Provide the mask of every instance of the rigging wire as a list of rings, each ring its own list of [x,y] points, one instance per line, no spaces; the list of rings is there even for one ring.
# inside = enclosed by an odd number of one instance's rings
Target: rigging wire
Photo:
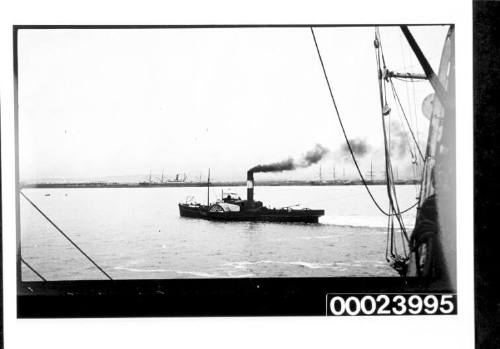
[[[378,36],[378,29],[376,29],[375,52],[376,53],[377,69],[379,73],[379,86],[381,109],[381,117],[384,140],[384,150],[386,174],[386,186],[390,207],[390,213],[393,213],[397,219],[400,227],[403,231],[405,236],[407,236],[403,221],[401,215],[397,198],[397,194],[395,190],[394,177],[390,152],[390,143],[391,141],[390,128],[387,130],[384,117],[387,116],[390,125],[391,111],[387,103],[387,94],[386,85],[383,78],[382,67],[383,65],[383,71],[387,71],[385,60],[383,53],[382,44]],[[391,220],[391,233],[393,232],[393,220]],[[392,238],[394,238],[394,234],[390,234]]]
[[[18,191],[37,211],[60,233],[81,253],[102,273],[110,280],[113,280],[95,261],[90,257],[74,242],[46,215],[41,210],[38,206],[31,201],[22,191]]]
[[[407,51],[409,52],[410,62],[412,64],[407,65],[406,68],[407,69],[411,70],[416,69],[420,69],[422,68],[419,62],[414,62],[414,61],[413,57],[411,53],[411,48],[407,47]],[[436,55],[431,55],[427,56],[428,60],[433,60],[441,57],[441,54],[434,54]],[[428,81],[426,80],[421,80],[424,81]]]
[[[400,46],[401,50],[401,54],[403,62],[403,71],[407,71],[406,59],[405,52],[403,47],[403,43],[401,39],[401,34],[399,37]],[[410,93],[408,84],[404,84],[405,88],[407,100],[407,102],[409,105],[411,101],[410,98]],[[409,115],[410,119],[415,118],[415,117],[414,113],[415,109],[410,107],[409,110]],[[414,86],[413,83],[411,86],[415,87]],[[417,146],[418,148],[418,144],[417,142]],[[411,150],[411,145],[410,148]]]
[[[421,165],[421,161],[423,161],[422,154],[420,146],[420,142],[417,119],[418,119],[415,104],[415,87],[412,83],[413,101],[413,108],[414,109],[410,109],[410,117],[413,116],[414,118],[416,128],[416,137],[410,124],[409,120],[406,120],[406,123],[411,134],[415,145],[412,147],[408,139],[408,147],[413,159],[412,164],[412,170],[413,178],[416,179],[421,178],[421,174],[422,170]],[[390,78],[393,89],[393,95],[395,102],[398,102],[397,91],[394,84],[393,79],[399,80],[394,77]],[[406,119],[400,98],[399,100],[400,108]],[[415,189],[415,194],[418,195],[419,190],[416,184]],[[416,156],[416,149],[420,153],[420,157]],[[401,118],[401,114],[398,109],[398,114]],[[411,111],[413,110],[413,114]]]
[[[21,257],[21,262],[27,267],[42,280],[42,281],[47,282],[47,279],[46,279],[38,272],[29,264]]]
[[[415,86],[416,85],[412,84],[412,93],[413,101],[414,117],[416,133],[416,138],[418,142],[419,146],[420,144],[420,133],[418,125],[418,118],[416,104],[416,99]]]
[[[418,117],[416,100],[415,85],[411,84],[412,93],[413,107],[413,113],[417,138],[418,144],[420,144],[420,139],[418,123]],[[410,66],[415,66],[414,60],[414,56],[412,55],[410,47],[406,46],[406,52],[408,53],[409,63],[410,61]],[[420,80],[424,82],[427,80],[427,79],[423,80]],[[400,39],[401,41],[401,37],[400,35]]]
[[[394,101],[399,104],[398,114],[401,120],[401,113],[405,119],[406,124],[412,136],[414,143],[414,147],[411,146],[410,140],[406,139],[408,143],[408,148],[413,159],[411,169],[412,167],[413,179],[421,178],[421,172],[420,159],[423,161],[424,160],[422,154],[419,144],[418,139],[418,135],[416,138],[409,121],[406,116],[405,112],[398,94],[394,83],[391,78],[390,80]],[[415,184],[415,195],[418,195],[419,190]],[[420,156],[420,158],[415,155],[417,149]],[[404,127],[402,119],[400,124]],[[413,95],[414,100],[416,95]],[[416,114],[415,117],[416,120]]]
[[[394,84],[390,78],[389,80],[392,91],[396,101],[397,101],[403,116],[405,120],[408,127],[410,133],[415,143],[417,149],[422,160],[424,160],[425,159],[419,145],[417,140],[410,125],[403,107],[394,85]]]
[[[343,134],[350,153],[356,168],[361,180],[369,195],[371,199],[375,205],[381,213],[387,216],[396,216],[406,212],[410,210],[418,204],[418,202],[403,211],[393,212],[386,212],[375,199],[367,184],[365,179],[360,169],[345,129],[338,109],[326,71],[319,48],[314,31],[313,27],[310,28],[313,38],[323,72],[328,88],[332,102]]]
[[[417,165],[416,164],[417,159],[418,159],[414,148],[412,148],[412,145],[407,137],[405,137],[406,142],[408,146],[408,149],[412,159],[412,165]],[[398,116],[400,117],[400,121],[399,119],[402,128],[404,128],[404,125],[401,116],[401,114],[398,109]],[[415,170],[414,166],[412,166],[412,171],[415,179],[416,176],[415,174]],[[389,123],[389,130],[390,128],[391,123]]]
[[[408,241],[409,240],[407,236],[405,227],[402,219],[398,201],[397,200],[397,194],[395,189],[394,176],[391,159],[390,152],[390,128],[388,132],[387,132],[384,117],[382,114],[382,119],[384,135],[384,143],[386,163],[386,187],[390,205],[390,212],[393,212],[399,224],[401,229],[404,233]],[[390,119],[390,114],[388,114],[388,115]],[[387,137],[387,133],[389,134]]]
[[[386,82],[390,81],[393,94],[396,100],[394,88],[391,80],[386,77],[387,69],[381,41],[379,35],[378,28],[375,28],[375,42],[374,40],[376,62],[377,66],[381,112],[381,117],[384,140],[385,172],[386,172],[386,186],[389,203],[389,212],[395,214],[388,219],[386,249],[386,259],[393,268],[398,271],[401,275],[405,275],[407,267],[408,256],[406,245],[409,241],[407,230],[403,221],[398,202],[393,169],[391,158],[391,110],[387,102],[387,95]],[[394,223],[394,216],[399,226],[399,232],[403,253],[398,252]],[[413,157],[410,142],[408,144]]]
[[[394,79],[407,83],[425,82],[427,82],[427,80],[423,79],[416,79],[409,77],[399,77],[393,76],[392,79]]]
[[[404,87],[405,87],[408,104],[412,104],[411,103],[409,88],[408,83],[412,82],[411,86],[413,101],[413,108],[410,107],[409,113],[411,118],[413,115],[413,118],[417,132],[415,144],[418,149],[420,146],[420,140],[418,126],[418,120],[416,108],[415,91],[415,86],[414,82],[425,82],[427,79],[420,79],[404,78],[390,77],[405,83]],[[407,65],[405,51],[403,47],[403,43],[400,35],[399,39],[401,51],[401,55],[403,63],[403,71],[405,71],[411,67],[415,67],[415,64],[413,64],[413,56],[409,51],[409,47],[406,47],[408,53],[409,61],[410,65]],[[414,178],[416,179],[421,177],[421,161],[415,156],[413,163],[412,170]],[[407,121],[408,126],[411,132],[412,128]],[[416,195],[418,195],[418,190],[415,185]],[[410,150],[416,148],[409,145]],[[392,79],[390,83],[394,85]],[[402,105],[401,108],[403,110]],[[419,151],[421,153],[420,148]]]
[[[421,144],[420,133],[418,119],[417,107],[416,98],[416,88],[415,90],[416,85],[415,84],[411,84],[412,89],[413,101],[414,117],[416,133],[416,138],[418,142],[419,146]],[[422,162],[418,160],[416,168],[417,173],[421,178],[422,170]],[[410,62],[414,62],[414,57],[409,52]],[[410,48],[407,48],[408,52],[410,51]]]

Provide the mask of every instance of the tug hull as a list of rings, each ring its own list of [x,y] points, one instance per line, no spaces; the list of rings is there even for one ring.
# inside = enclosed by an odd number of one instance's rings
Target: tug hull
[[[235,212],[211,212],[208,205],[179,204],[179,208],[180,216],[185,217],[195,218],[218,221],[254,221],[279,222],[319,223],[318,222],[319,217],[324,215],[324,210],[302,209],[271,209],[263,207]]]
[[[230,195],[213,204],[209,204],[209,198],[207,194],[207,205],[203,205],[199,203],[179,203],[179,209],[181,217],[197,218],[218,221],[254,221],[279,222],[318,223],[319,217],[324,215],[324,210],[302,209],[292,209],[289,207],[285,208],[273,209],[263,206],[262,202],[254,200],[254,185],[253,170],[247,171],[247,200],[240,199],[238,195],[232,196]]]

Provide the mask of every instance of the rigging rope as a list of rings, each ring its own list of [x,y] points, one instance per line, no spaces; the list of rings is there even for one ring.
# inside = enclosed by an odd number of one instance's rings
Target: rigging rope
[[[34,204],[21,190],[20,193],[39,213],[51,224],[51,225],[55,227],[58,232],[62,234],[76,249],[81,253],[102,273],[110,280],[114,280],[90,257],[74,242],[46,215],[42,212],[40,208],[38,208],[36,204]]]
[[[47,280],[39,273],[30,265],[21,257],[21,259],[20,257],[22,263],[24,264],[43,281],[46,282]]]
[[[410,153],[412,160],[412,165],[413,178],[418,178],[418,169],[416,170],[418,166],[419,159],[417,155],[416,154],[415,146],[412,147],[412,143],[413,144],[406,136],[405,138],[405,139],[408,145],[408,149]],[[404,125],[402,120],[401,113],[398,108],[398,114],[402,128],[402,129],[406,127]],[[396,98],[394,95],[394,91],[393,93],[393,97],[396,102]]]
[[[399,39],[401,51],[401,54],[403,62],[403,71],[407,71],[406,61],[405,57],[405,53],[403,47],[403,43],[400,34]],[[409,88],[408,84],[404,84],[405,88],[407,100],[408,105],[409,104],[411,103],[410,96]],[[409,117],[415,119],[416,117],[416,109],[410,107],[409,110]],[[413,93],[413,100],[415,103],[415,96]],[[410,144],[409,146],[410,150],[410,152],[412,148]],[[414,92],[414,86],[412,83],[413,90]],[[418,147],[418,143],[416,142],[417,143],[417,147]],[[415,107],[415,105],[412,106]],[[414,152],[414,147],[413,150]]]
[[[416,85],[412,84],[413,109],[413,113],[412,113],[410,108],[410,117],[413,115],[415,124],[416,132],[416,137],[407,119],[406,121],[414,142],[421,158],[424,162],[420,145],[420,140],[418,124],[418,119],[416,110],[415,93],[415,86]],[[394,80],[398,80],[402,81],[406,84],[410,82],[421,82],[426,80],[415,80],[410,78],[409,80],[399,78],[395,77],[391,77],[390,80],[393,88],[393,92],[394,100],[398,102],[401,110],[406,120],[406,116],[393,81]],[[422,170],[421,167],[421,163],[415,155],[414,160],[414,165],[412,168],[414,178],[420,178]],[[413,157],[413,153],[411,145],[409,143],[409,150]],[[407,95],[408,95],[408,88],[406,85]],[[418,189],[416,189],[416,195],[418,195]]]
[[[394,83],[391,77],[390,82],[394,101],[399,104],[398,113],[402,127],[404,127],[401,115],[403,115],[404,119],[406,120],[406,124],[413,139],[414,144],[413,148],[408,138],[406,140],[408,144],[408,148],[412,157],[412,165],[413,179],[421,178],[422,174],[421,175],[420,161],[418,160],[424,161],[421,149],[419,145],[418,138],[418,133],[416,138],[413,130],[407,117],[401,101],[398,94]],[[419,189],[415,185],[415,195],[418,195]],[[416,155],[416,151],[418,151],[420,158]],[[416,119],[416,112],[415,114],[415,121]],[[415,95],[413,95],[413,96],[415,100]]]
[[[385,73],[387,70],[385,62],[385,58],[382,51],[382,44],[379,38],[378,27],[375,30],[375,39],[374,43],[375,49],[375,55],[377,67],[380,103],[381,111],[381,118],[384,141],[385,175],[386,173],[386,188],[389,201],[389,212],[391,213],[396,210],[396,204],[393,195],[393,174],[390,154],[391,132],[391,127],[387,129],[385,117],[387,117],[390,126],[391,110],[387,102],[387,94],[385,80],[386,80]],[[387,238],[390,239],[390,250],[386,250],[386,259],[392,267],[399,271],[404,269],[404,262],[402,266],[398,261],[406,258],[399,258],[399,254],[397,248],[394,231],[394,219],[391,215],[388,220],[387,234]],[[404,229],[399,216],[397,216],[401,229]]]
[[[424,79],[416,79],[409,77],[397,77],[393,76],[392,79],[394,79],[407,83],[428,82]]]
[[[344,137],[350,153],[356,168],[361,180],[369,195],[371,199],[375,205],[381,213],[387,216],[396,216],[410,210],[418,204],[417,202],[411,206],[403,211],[393,212],[395,213],[387,212],[385,211],[376,200],[370,190],[362,173],[360,169],[354,153],[351,146],[338,109],[336,103],[328,77],[317,42],[313,27],[310,28],[318,55],[323,72],[334,107]]]
[[[379,34],[378,28],[375,28],[375,53],[378,75],[381,110],[382,127],[384,132],[384,143],[386,170],[386,184],[389,203],[389,213],[395,212],[394,216],[389,217],[387,228],[386,255],[386,259],[393,268],[399,272],[402,276],[406,275],[409,257],[408,249],[406,245],[409,241],[408,233],[401,215],[398,202],[391,159],[390,148],[391,143],[390,134],[391,129],[390,124],[391,110],[387,102],[387,94],[386,83],[390,83],[395,102],[397,102],[414,140],[421,157],[424,160],[418,144],[413,133],[392,80],[386,76],[387,68],[385,62],[382,45]],[[398,252],[394,222],[395,216],[400,228],[399,231],[402,249],[402,254]],[[417,159],[413,154],[411,145],[408,141],[408,144],[412,158]],[[401,114],[398,109],[398,113],[401,120]],[[389,126],[388,128],[386,118],[388,119]]]
[[[416,138],[419,145],[420,145],[420,137],[418,123],[418,118],[416,104],[416,99],[415,86],[416,85],[412,84],[412,88],[413,106],[413,112],[415,125],[416,133]]]
[[[403,115],[407,125],[410,133],[415,143],[417,149],[422,160],[426,160],[425,159],[419,145],[417,140],[410,125],[403,107],[394,85],[392,79],[389,79],[392,91],[396,101],[397,101],[401,111]]]

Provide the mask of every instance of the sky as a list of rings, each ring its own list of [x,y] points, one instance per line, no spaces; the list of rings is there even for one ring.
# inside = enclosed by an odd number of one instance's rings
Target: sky
[[[186,173],[188,180],[198,180],[210,167],[212,180],[246,180],[246,170],[254,166],[291,158],[298,159],[318,143],[331,150],[320,162],[310,167],[282,173],[262,173],[255,179],[318,179],[320,165],[324,179],[332,179],[335,167],[336,178],[357,178],[352,162],[341,149],[345,144],[326,84],[311,33],[309,28],[216,28],[212,29],[94,29],[20,30],[18,45],[19,80],[19,161],[21,181],[122,180],[152,177],[173,178],[176,173]],[[349,138],[366,142],[368,151],[359,160],[365,175],[373,165],[374,176],[383,178],[382,125],[372,27],[348,28],[316,28],[315,32],[336,101]],[[398,27],[382,27],[380,31],[388,69],[396,71],[422,73],[421,68]],[[427,81],[408,83],[396,81],[396,87],[411,124],[421,143],[425,144],[427,121],[421,111],[422,100],[433,91]],[[409,28],[436,72],[448,27],[443,26]],[[394,152],[394,162],[402,178],[410,175],[410,156]],[[393,122],[400,123],[395,102],[390,100]]]

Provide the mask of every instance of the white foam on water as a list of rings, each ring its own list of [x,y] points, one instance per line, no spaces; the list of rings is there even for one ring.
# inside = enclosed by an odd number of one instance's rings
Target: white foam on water
[[[133,272],[154,273],[161,272],[169,272],[172,270],[164,269],[149,269],[133,268],[123,267],[117,266],[119,267],[115,267],[112,269],[119,270],[123,270]]]
[[[173,270],[173,272],[180,274],[184,274],[196,276],[200,277],[204,277],[211,278],[220,277],[220,275],[212,273],[203,272],[189,271],[183,271]]]
[[[204,272],[192,271],[187,271],[168,269],[148,269],[121,267],[116,267],[112,269],[121,270],[123,270],[132,272],[149,273],[163,273],[167,272],[181,274],[190,275],[209,278],[219,277],[219,275],[217,274]]]
[[[225,265],[232,266],[237,269],[247,269],[248,266],[261,264],[272,264],[293,265],[300,266],[305,268],[314,269],[344,269],[340,267],[335,263],[319,263],[300,261],[280,261],[262,260],[260,261],[256,261],[252,262],[248,261],[232,262],[225,263]]]
[[[233,272],[229,272],[228,275],[229,277],[238,278],[245,278],[256,277],[256,275],[252,273],[236,274],[231,273]]]
[[[319,223],[325,225],[332,225],[344,227],[355,227],[380,228],[387,229],[387,220],[385,216],[380,215],[375,217],[363,216],[352,216],[324,216],[319,218]],[[404,217],[404,222],[407,229],[411,231],[413,229],[414,221],[415,221],[414,217]]]

